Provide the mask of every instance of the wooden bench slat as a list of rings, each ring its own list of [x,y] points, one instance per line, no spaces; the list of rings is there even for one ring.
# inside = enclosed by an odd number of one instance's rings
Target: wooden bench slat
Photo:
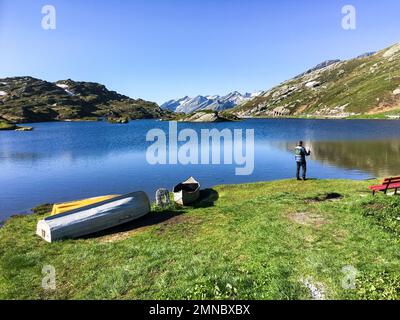
[[[385,178],[384,181],[392,180],[399,179],[400,179],[400,176],[397,176],[393,177]]]
[[[392,189],[399,188],[400,190],[400,183],[396,183],[398,184],[392,184],[388,186],[390,187],[388,187],[385,185],[379,185],[367,187],[370,189],[373,190],[384,190],[388,188],[388,189]]]
[[[369,186],[368,188],[373,191],[373,193],[374,195],[376,191],[384,191],[385,193],[389,190],[391,190],[395,189],[395,193],[397,193],[397,190],[400,189],[400,176],[395,176],[397,177],[392,177],[386,178],[384,179],[381,185],[377,185]]]
[[[387,182],[383,182],[382,185],[389,185],[387,184],[391,185],[390,184],[400,183],[400,180],[392,180],[394,181]]]

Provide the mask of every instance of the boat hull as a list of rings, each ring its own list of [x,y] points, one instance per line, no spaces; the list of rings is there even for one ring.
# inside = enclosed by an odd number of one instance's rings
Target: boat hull
[[[47,218],[38,222],[37,227],[36,234],[48,242],[76,238],[111,228],[137,219],[145,215],[150,212],[150,200],[144,192],[135,192],[129,194],[94,204]]]

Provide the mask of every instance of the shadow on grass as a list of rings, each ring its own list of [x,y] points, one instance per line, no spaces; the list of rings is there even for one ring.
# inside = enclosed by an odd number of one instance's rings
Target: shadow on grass
[[[128,232],[139,228],[146,227],[163,223],[171,219],[186,213],[184,210],[166,210],[164,211],[154,212],[150,212],[150,213],[140,218],[130,222],[108,229],[101,231],[88,235],[81,237],[81,239],[86,239],[97,238],[114,234]]]
[[[190,207],[197,208],[205,208],[214,206],[215,201],[219,200],[219,196],[218,192],[213,189],[205,189],[200,191],[200,195],[199,199]]]

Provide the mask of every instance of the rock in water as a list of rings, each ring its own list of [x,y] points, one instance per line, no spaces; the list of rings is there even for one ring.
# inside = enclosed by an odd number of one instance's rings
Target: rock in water
[[[206,111],[200,111],[195,113],[183,118],[184,119],[180,119],[180,121],[185,122],[221,122],[234,121],[239,119],[235,117],[230,118],[221,116],[220,116],[218,112]]]
[[[18,127],[18,128],[14,130],[16,131],[32,131],[33,129],[33,127]]]
[[[110,117],[109,119],[108,117],[108,121],[109,123],[118,124],[125,124],[129,123],[129,119],[125,117],[117,118]]]

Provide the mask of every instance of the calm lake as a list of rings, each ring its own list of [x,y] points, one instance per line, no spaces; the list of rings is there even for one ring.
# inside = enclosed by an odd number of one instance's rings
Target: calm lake
[[[150,165],[146,160],[146,150],[152,143],[146,141],[146,133],[153,128],[159,128],[168,132],[169,123],[152,120],[133,121],[125,125],[117,125],[104,122],[69,122],[32,124],[34,131],[26,132],[0,131],[0,222],[13,214],[28,213],[30,209],[38,204],[60,202],[107,194],[121,194],[139,190],[146,191],[152,199],[156,190],[161,187],[170,189],[180,181],[190,176],[197,178],[205,188],[215,185],[292,178],[295,172],[293,149],[299,139],[303,140],[312,151],[308,166],[309,176],[313,178],[337,178],[364,179],[392,175],[400,175],[400,122],[381,120],[343,120],[255,119],[240,122],[203,124],[178,123],[178,129],[190,128],[200,132],[201,129],[254,129],[255,137],[255,163],[253,175],[245,176],[235,176],[235,165]]]

